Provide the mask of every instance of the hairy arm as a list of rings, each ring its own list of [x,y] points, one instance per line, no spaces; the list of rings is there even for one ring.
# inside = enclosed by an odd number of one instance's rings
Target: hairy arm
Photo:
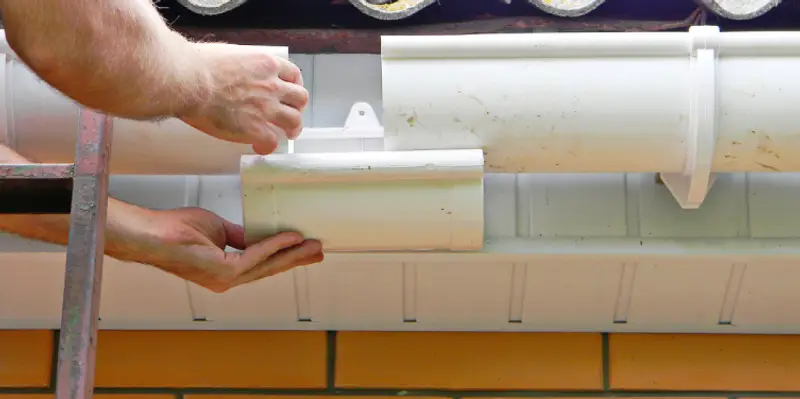
[[[50,85],[81,104],[118,116],[133,119],[154,119],[177,116],[211,96],[210,74],[195,45],[168,27],[151,0],[0,0],[0,7],[9,44],[27,66]]]
[[[142,261],[143,257],[135,254],[143,254],[149,252],[147,247],[158,244],[157,231],[150,226],[157,225],[153,221],[154,216],[151,210],[122,202],[113,198],[108,198],[107,219],[105,234],[105,253],[110,256],[123,261]],[[62,245],[67,245],[70,226],[70,215],[19,215],[14,214],[0,216],[0,230],[27,238]],[[4,146],[0,145],[0,163],[8,163],[29,164],[29,160]]]
[[[305,239],[297,233],[282,233],[249,246],[245,246],[244,229],[204,209],[189,208],[161,211],[147,209],[109,198],[106,224],[104,233],[105,239],[104,254],[119,260],[148,264],[217,292],[223,292],[231,288],[286,271],[295,267],[321,262],[324,258],[320,242]],[[0,230],[27,238],[63,245],[69,244],[70,215],[1,215],[0,220]],[[29,164],[29,160],[0,144],[0,163]],[[242,252],[224,252],[227,245]]]
[[[145,258],[135,255],[146,253],[149,247],[155,246],[146,243],[157,242],[156,236],[147,231],[149,210],[117,200],[109,197],[108,202],[104,253],[109,256],[122,261],[142,262]],[[0,219],[0,230],[26,238],[66,246],[68,242],[70,223],[70,215],[38,215],[3,215]]]

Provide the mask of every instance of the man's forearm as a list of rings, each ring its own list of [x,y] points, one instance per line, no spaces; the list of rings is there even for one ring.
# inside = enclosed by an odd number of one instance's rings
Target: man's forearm
[[[152,211],[111,198],[109,198],[105,231],[105,246],[104,251],[107,255],[123,261],[142,261],[149,248],[143,247],[158,241],[157,234],[151,227],[157,224],[152,222]],[[62,245],[67,245],[70,225],[70,215],[1,215],[0,220],[0,231],[6,232],[27,238]],[[0,145],[0,163],[7,163],[28,164],[29,160],[5,146]]]
[[[28,66],[50,85],[82,104],[114,115],[134,119],[150,119],[175,116],[210,95],[210,78],[193,44],[168,27],[150,0],[0,0],[7,39],[11,47]]]
[[[104,253],[114,258],[125,261],[143,261],[135,254],[142,254],[147,253],[147,248],[136,246],[143,246],[147,243],[154,242],[155,238],[145,237],[150,233],[145,229],[148,210],[110,198],[107,210],[107,221],[105,229],[105,244]],[[0,220],[0,231],[6,232],[26,238],[61,245],[67,245],[70,225],[70,215],[1,215]]]

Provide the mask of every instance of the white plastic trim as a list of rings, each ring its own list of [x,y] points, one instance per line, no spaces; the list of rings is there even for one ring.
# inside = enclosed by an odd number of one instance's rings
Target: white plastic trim
[[[800,66],[800,32],[745,32],[719,33],[717,27],[697,27],[688,32],[650,33],[570,33],[438,36],[386,36],[382,38],[383,118],[386,150],[484,148],[487,172],[514,173],[585,172],[606,173],[635,172],[662,173],[682,207],[697,208],[714,180],[712,173],[800,171],[800,159],[785,155],[800,152],[800,141],[793,139],[800,126],[795,110],[784,105],[800,102],[800,84],[792,75]]]
[[[355,139],[379,139],[383,138],[384,132],[379,120],[371,106],[365,102],[357,102],[353,104],[343,127],[327,128],[305,128],[298,140],[332,140]]]
[[[307,237],[321,240],[327,251],[434,250],[477,250],[483,245],[483,154],[481,150],[449,150],[445,151],[416,151],[310,154],[248,155],[242,157],[241,169],[244,223],[247,241],[251,243],[282,231],[298,231]]]

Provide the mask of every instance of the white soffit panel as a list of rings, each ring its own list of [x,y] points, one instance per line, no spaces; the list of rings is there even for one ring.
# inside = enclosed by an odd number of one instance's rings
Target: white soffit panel
[[[0,318],[0,328],[13,328],[18,325],[24,328],[57,328],[59,325],[65,276],[64,269],[66,258],[65,253],[33,253],[0,253]]]
[[[675,261],[630,263],[625,266],[634,270],[628,271],[633,275],[620,290],[630,292],[618,306],[614,321],[618,323],[626,323],[632,326],[645,325],[651,328],[675,328],[718,324],[733,266],[732,264],[711,261],[685,262],[676,259]]]
[[[115,264],[109,259],[109,278],[103,285],[101,329],[158,329],[223,330],[227,329],[433,331],[579,331],[739,333],[800,333],[800,322],[791,312],[800,299],[790,288],[792,262],[772,262],[755,256],[750,263],[729,263],[703,256],[663,257],[622,255],[616,260],[599,261],[602,255],[582,260],[538,255],[529,257],[527,262],[498,262],[494,261],[442,262],[431,258],[416,262],[368,261],[354,262],[350,255],[333,254],[324,263],[292,271],[218,295],[184,282],[156,270],[145,272],[145,266]],[[15,278],[0,280],[0,328],[58,328],[60,317],[64,255],[57,253],[25,254],[0,254],[0,269]],[[35,291],[18,289],[36,284],[41,288]],[[114,273],[124,268],[132,271],[124,275]],[[141,298],[144,290],[153,300]],[[116,284],[123,278],[127,287]]]
[[[498,263],[470,263],[430,264],[422,263],[414,264],[413,291],[408,293],[415,298],[413,307],[407,307],[404,315],[407,321],[414,321],[416,329],[429,330],[483,330],[492,325],[509,324],[509,312],[511,301],[511,286],[514,264]]]
[[[105,322],[114,324],[121,327],[128,326],[134,327],[143,322],[157,322],[167,326],[171,324],[179,324],[192,319],[192,310],[187,292],[187,282],[177,277],[150,266],[121,262],[107,257],[104,261],[103,268],[102,298],[100,306],[100,319]]]
[[[409,265],[390,262],[377,263],[373,262],[350,262],[336,263],[327,261],[323,264],[309,268],[309,299],[312,321],[321,327],[335,330],[350,329],[358,325],[360,329],[389,330],[410,319],[404,316],[414,308],[414,301],[403,298],[413,299],[415,295],[405,295],[414,289],[415,280],[413,270],[408,272]]]
[[[298,311],[298,301],[296,292],[297,280],[305,277],[306,270],[300,269],[281,274],[246,285],[240,287],[221,294],[217,294],[190,283],[190,292],[194,324],[200,328],[215,329],[221,327],[251,329],[267,328],[290,329],[294,328],[304,318]],[[303,281],[298,284],[305,285]]]
[[[757,267],[746,265],[739,265],[740,272],[735,281],[737,294],[734,306],[735,311],[731,315],[731,324],[748,328],[755,326],[768,326],[773,329],[796,329],[800,322],[800,314],[797,310],[800,306],[800,292],[797,288],[797,284],[800,279],[800,270],[796,261],[764,264]]]
[[[523,274],[523,302],[520,307],[519,317],[512,313],[511,320],[519,320],[523,323],[547,330],[581,330],[613,327],[613,319],[620,292],[620,286],[623,265],[612,261],[574,264],[561,262],[517,264]]]

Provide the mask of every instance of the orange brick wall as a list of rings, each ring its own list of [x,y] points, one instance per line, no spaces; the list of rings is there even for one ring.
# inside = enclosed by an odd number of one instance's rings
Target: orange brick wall
[[[338,396],[348,399],[382,399],[398,396],[415,396],[421,399],[476,397],[491,398],[551,398],[624,396],[630,398],[711,398],[800,397],[800,336],[553,333],[433,333],[269,331],[265,332],[183,331],[101,331],[98,344],[96,384],[99,399],[322,399],[326,396]],[[0,331],[0,399],[52,399],[57,333],[52,331]]]

